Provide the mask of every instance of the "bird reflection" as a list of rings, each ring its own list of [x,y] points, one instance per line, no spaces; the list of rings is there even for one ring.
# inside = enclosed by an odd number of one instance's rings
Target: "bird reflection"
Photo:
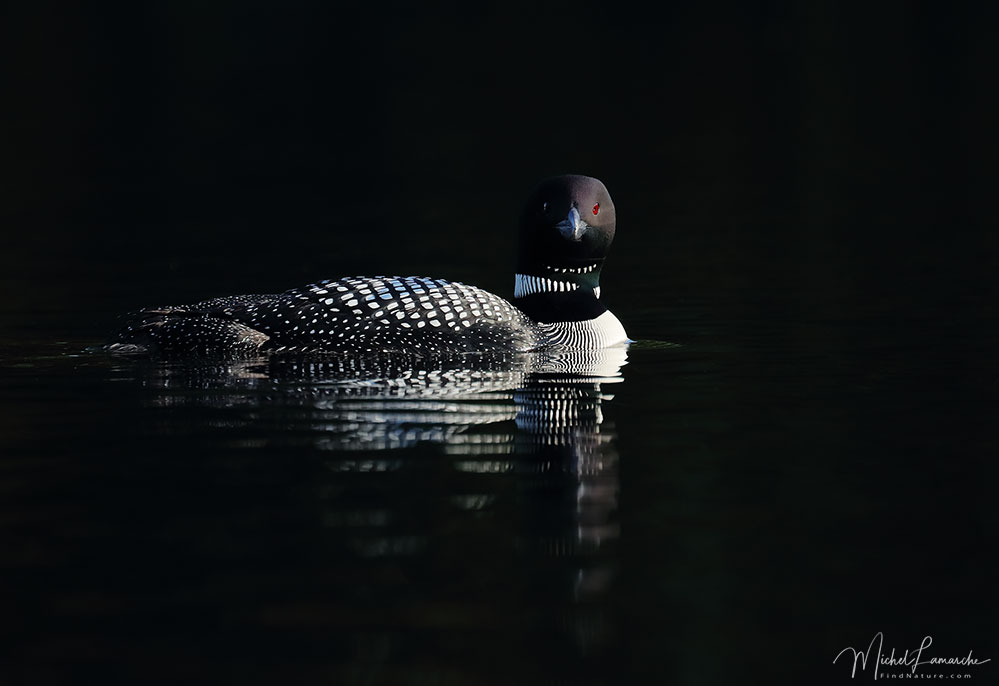
[[[602,613],[600,600],[612,585],[615,565],[614,544],[620,535],[617,522],[618,464],[614,430],[601,411],[609,389],[621,381],[628,354],[624,347],[595,351],[569,351],[484,357],[436,358],[389,357],[371,358],[273,356],[269,358],[212,363],[142,362],[137,377],[149,390],[148,403],[162,408],[210,407],[224,412],[211,414],[211,426],[236,430],[247,446],[305,447],[318,456],[330,474],[321,503],[323,527],[337,531],[358,558],[430,559],[439,553],[442,531],[471,516],[500,521],[524,568],[544,568],[565,598],[555,622],[569,631],[582,654],[599,647],[612,629]],[[447,459],[424,460],[428,450]]]

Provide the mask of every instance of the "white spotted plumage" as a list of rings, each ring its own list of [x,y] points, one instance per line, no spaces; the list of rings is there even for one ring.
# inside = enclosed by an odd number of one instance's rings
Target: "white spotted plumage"
[[[238,296],[220,298],[188,306],[149,309],[138,312],[119,339],[138,339],[142,333],[162,349],[228,352],[240,352],[246,349],[356,353],[414,352],[427,355],[461,352],[514,352],[532,349],[541,343],[541,329],[508,301],[481,289],[456,282],[422,277],[350,277],[327,280],[275,295]]]

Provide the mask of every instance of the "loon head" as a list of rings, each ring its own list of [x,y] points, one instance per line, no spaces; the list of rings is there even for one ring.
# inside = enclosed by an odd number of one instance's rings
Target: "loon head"
[[[538,185],[528,199],[520,219],[516,286],[515,296],[518,300],[541,294],[575,294],[572,300],[582,302],[587,298],[594,300],[600,296],[599,278],[604,259],[613,240],[616,226],[616,216],[614,204],[605,185],[598,179],[580,175],[565,175],[547,179]]]

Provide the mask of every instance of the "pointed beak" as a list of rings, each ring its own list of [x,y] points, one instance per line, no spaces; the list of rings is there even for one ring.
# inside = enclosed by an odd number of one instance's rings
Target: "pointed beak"
[[[569,240],[580,241],[588,226],[581,218],[577,208],[574,207],[570,209],[568,217],[556,225],[563,237]]]

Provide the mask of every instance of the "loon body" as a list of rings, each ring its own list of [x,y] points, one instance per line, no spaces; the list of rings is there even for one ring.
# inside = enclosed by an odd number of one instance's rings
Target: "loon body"
[[[518,262],[513,303],[481,289],[456,282],[422,277],[355,277],[327,280],[274,295],[240,295],[212,299],[190,305],[148,308],[130,314],[107,348],[113,352],[154,351],[177,354],[238,355],[272,351],[352,353],[409,353],[423,355],[528,351],[548,347],[599,349],[629,342],[622,324],[600,302],[599,274],[615,230],[615,210],[609,194],[599,179],[572,175],[550,178],[539,185],[528,200],[520,220]]]

